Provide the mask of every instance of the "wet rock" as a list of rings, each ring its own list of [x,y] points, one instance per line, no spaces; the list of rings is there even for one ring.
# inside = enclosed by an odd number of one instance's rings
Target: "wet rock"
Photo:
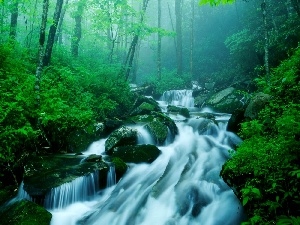
[[[61,185],[65,183],[70,182],[74,180],[79,177],[98,171],[105,180],[108,169],[108,165],[102,161],[96,162],[84,162],[80,163],[83,158],[82,156],[68,155],[48,155],[46,156],[40,156],[32,158],[25,166],[24,181],[24,190],[39,203],[43,204],[43,199],[46,193],[52,189]]]
[[[207,100],[206,105],[207,106],[211,107],[216,110],[222,112],[227,113],[231,113],[235,110],[242,107],[245,103],[244,101],[243,103],[244,96],[238,92],[235,88],[231,87],[228,88],[223,90],[215,94]]]
[[[137,144],[137,137],[138,133],[137,130],[123,126],[122,127],[118,129],[111,133],[105,143],[105,149],[106,153],[111,154],[113,148],[118,146],[127,145],[132,145]]]
[[[255,94],[251,100],[245,111],[244,116],[253,120],[253,119],[257,118],[259,112],[264,108],[266,104],[270,101],[271,97],[270,95],[266,94],[260,92],[260,93]]]
[[[112,158],[111,162],[115,165],[116,177],[117,182],[126,172],[128,168],[128,166],[126,164],[121,158],[117,157],[112,157]]]
[[[167,139],[168,133],[168,127],[164,124],[158,120],[154,120],[146,125],[146,127],[149,131],[153,137],[156,141],[158,145],[162,145],[165,141]]]
[[[117,157],[123,160],[124,162],[129,163],[141,163],[145,162],[146,163],[150,163],[154,161],[160,154],[161,153],[159,149],[156,146],[152,145],[137,145],[135,146],[125,146],[115,147],[112,152],[112,157]]]
[[[149,114],[154,111],[158,112],[162,112],[161,111],[160,107],[156,104],[156,105],[148,103],[149,102],[144,102],[132,111],[131,116],[138,115],[142,115]]]
[[[187,118],[191,117],[190,116],[188,109],[184,107],[181,107],[169,105],[168,106],[167,108],[168,112],[177,113]]]
[[[84,161],[85,162],[98,162],[102,161],[102,156],[101,155],[91,154],[93,155],[89,155]]]
[[[42,207],[32,202],[25,200],[20,200],[22,201],[17,201],[1,210],[0,214],[0,218],[1,224],[18,225],[22,224],[39,225],[49,225],[52,217],[51,213]]]

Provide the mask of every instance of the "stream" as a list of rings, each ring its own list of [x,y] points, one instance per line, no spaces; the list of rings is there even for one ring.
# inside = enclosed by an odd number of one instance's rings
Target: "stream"
[[[108,186],[105,190],[99,190],[96,184],[99,178],[94,174],[83,178],[79,178],[72,182],[58,187],[51,195],[45,206],[53,215],[51,225],[74,225],[78,224],[93,225],[99,224],[108,225],[218,225],[239,225],[243,217],[243,212],[241,204],[233,192],[225,183],[219,175],[222,166],[229,157],[228,150],[241,141],[236,135],[225,130],[231,114],[215,113],[208,111],[215,116],[216,123],[212,123],[207,126],[207,119],[200,118],[193,106],[193,99],[190,90],[165,93],[159,101],[160,106],[164,111],[169,103],[184,106],[190,109],[192,117],[187,120],[181,116],[175,115],[169,116],[176,121],[179,133],[171,144],[168,140],[164,146],[157,146],[161,151],[160,156],[152,163],[130,164],[127,172],[120,181],[116,183],[114,167],[110,167],[107,180]],[[103,154],[105,138],[96,142],[92,143],[90,147],[84,154]],[[152,136],[141,126],[135,125],[140,135],[140,143],[153,144]]]

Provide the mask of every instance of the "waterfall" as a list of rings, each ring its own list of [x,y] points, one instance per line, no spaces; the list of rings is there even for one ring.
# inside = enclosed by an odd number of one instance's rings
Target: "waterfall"
[[[108,188],[114,186],[116,183],[116,178],[115,167],[112,163],[109,168],[109,170],[107,176],[107,186]]]
[[[187,107],[187,108],[194,107],[194,99],[192,95],[193,91],[191,90],[172,90],[168,91],[165,91],[160,99],[160,101],[168,103],[170,105],[180,106]]]
[[[63,184],[55,188],[52,188],[50,192],[45,196],[44,205],[45,209],[56,209],[63,208],[75,202],[84,201],[90,200],[95,197],[96,194],[99,189],[99,176],[98,171],[90,174],[86,176],[76,178],[76,179],[71,182]]]

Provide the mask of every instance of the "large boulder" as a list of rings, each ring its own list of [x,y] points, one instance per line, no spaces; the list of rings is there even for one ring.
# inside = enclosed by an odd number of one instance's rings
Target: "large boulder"
[[[142,115],[149,114],[154,111],[159,112],[161,111],[160,107],[156,104],[152,104],[147,102],[144,102],[142,103],[132,111],[131,116],[138,115]]]
[[[156,146],[152,145],[137,145],[133,146],[123,146],[115,147],[112,152],[111,154],[113,157],[117,157],[123,160],[124,162],[129,163],[149,163],[153,162],[160,154],[160,151]]]
[[[168,133],[168,127],[164,124],[158,120],[154,120],[146,125],[146,127],[149,131],[154,139],[158,145],[162,145],[165,141],[167,139]]]
[[[253,120],[253,119],[257,118],[258,115],[260,111],[264,108],[266,104],[270,101],[271,97],[270,95],[260,92],[260,93],[255,94],[251,99],[251,100],[245,111],[244,116],[245,118],[249,118]]]
[[[127,122],[130,123],[139,124],[143,124],[146,126],[150,123],[156,121],[158,121],[167,127],[168,132],[170,132],[172,141],[178,133],[178,129],[174,121],[169,117],[162,113],[158,112],[152,112],[151,114],[145,115],[138,115],[128,118]],[[153,129],[152,131],[156,130],[157,129]],[[165,128],[162,129],[165,130]],[[152,136],[154,134],[153,132]],[[150,131],[151,133],[151,128]]]
[[[137,144],[137,138],[138,133],[136,129],[134,129],[127,127],[123,126],[111,133],[105,143],[105,149],[106,153],[110,154],[111,153],[113,148],[118,146],[127,145],[132,145]]]
[[[0,212],[0,218],[1,224],[18,225],[22,224],[25,225],[49,225],[52,217],[51,213],[49,212],[44,208],[34,203],[27,200],[20,200],[22,201],[17,201],[12,204],[7,206],[3,209]]]
[[[184,107],[180,107],[171,105],[168,105],[167,110],[170,113],[178,113],[180,115],[185,116],[183,117],[189,118],[190,116],[189,111],[188,109]]]
[[[101,161],[96,157],[89,162],[84,161],[82,156],[74,155],[48,155],[46,156],[39,156],[31,158],[27,163],[25,167],[24,180],[24,190],[39,203],[43,203],[44,196],[53,188],[57,187],[61,185],[72,181],[79,177],[87,175],[98,170],[101,178],[106,179],[106,175],[108,170],[108,166],[105,162]],[[100,180],[100,186],[102,181]]]
[[[206,105],[207,106],[211,107],[216,110],[222,112],[227,113],[231,113],[238,108],[241,108],[246,103],[242,100],[244,100],[244,96],[240,93],[235,88],[231,87],[229,87],[213,95],[207,100]]]

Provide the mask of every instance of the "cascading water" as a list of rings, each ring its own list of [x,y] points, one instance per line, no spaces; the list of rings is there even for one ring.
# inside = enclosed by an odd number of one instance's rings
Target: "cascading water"
[[[115,167],[112,163],[109,168],[109,170],[107,176],[107,186],[108,188],[114,186],[116,183],[116,178]]]
[[[63,184],[62,185],[52,189],[49,193],[45,196],[44,205],[46,209],[55,209],[64,208],[69,205],[75,202],[84,201],[90,200],[94,198],[99,189],[99,175],[97,170],[96,172],[89,174],[89,175],[77,178],[71,182]]]
[[[240,139],[223,129],[227,126],[216,126],[215,136],[211,136],[199,134],[203,128],[203,120],[198,119],[198,123],[194,121],[190,124],[181,122],[177,124],[179,129],[179,134],[174,142],[168,146],[164,147],[160,147],[162,154],[151,164],[142,164],[132,165],[131,168],[119,183],[115,187],[112,192],[102,196],[99,200],[102,204],[98,205],[91,213],[87,213],[80,223],[89,225],[96,224],[127,225],[148,225],[152,224],[165,225],[184,225],[188,224],[192,225],[196,224],[213,225],[236,225],[240,224],[243,214],[241,205],[232,191],[219,176],[222,165],[229,156],[228,151],[230,142],[236,142]]]
[[[164,102],[170,105],[180,106],[187,107],[187,108],[194,107],[194,99],[192,95],[193,91],[191,90],[172,90],[168,91],[165,91],[160,99],[160,101]]]

